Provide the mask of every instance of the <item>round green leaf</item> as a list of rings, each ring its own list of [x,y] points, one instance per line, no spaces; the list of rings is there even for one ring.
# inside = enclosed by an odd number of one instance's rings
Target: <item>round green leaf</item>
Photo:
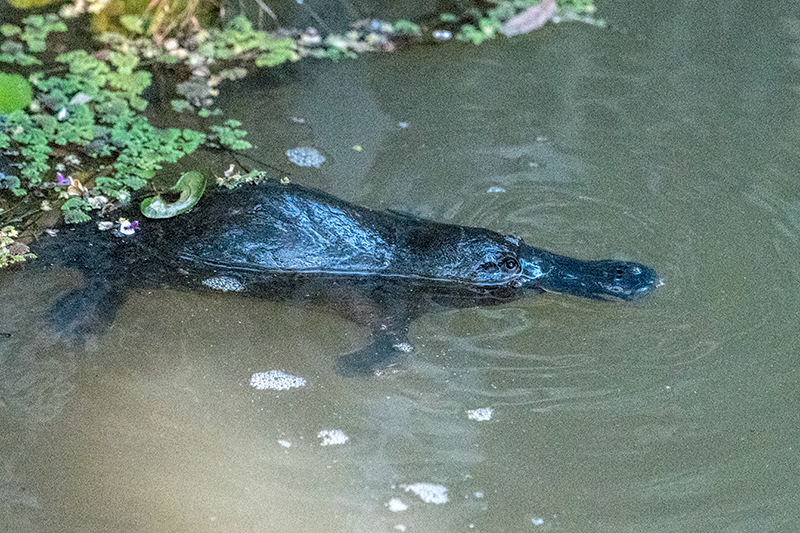
[[[28,81],[19,74],[12,74],[0,73],[0,114],[5,114],[25,108],[31,103],[32,97],[32,90]]]
[[[206,182],[201,172],[193,171],[188,173],[183,174],[176,184],[169,190],[180,192],[180,198],[175,202],[171,203],[167,203],[159,196],[149,198],[143,201],[141,205],[141,211],[143,215],[149,218],[170,218],[183,213],[187,212],[192,209],[204,193]]]

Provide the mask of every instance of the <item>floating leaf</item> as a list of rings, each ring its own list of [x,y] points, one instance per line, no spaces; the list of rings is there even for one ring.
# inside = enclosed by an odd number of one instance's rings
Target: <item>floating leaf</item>
[[[141,205],[141,211],[143,215],[149,218],[170,218],[183,213],[187,212],[194,207],[201,197],[205,189],[206,184],[205,179],[201,173],[196,171],[183,174],[176,184],[170,190],[180,192],[180,197],[175,203],[167,203],[159,196],[149,198],[143,201]]]
[[[31,103],[32,97],[32,90],[28,81],[20,75],[0,73],[0,114],[6,114],[14,111],[23,109]]]
[[[542,26],[554,16],[556,9],[556,4],[555,0],[543,0],[542,2],[531,7],[522,13],[514,17],[504,24],[500,30],[506,36],[512,36],[527,33]]]

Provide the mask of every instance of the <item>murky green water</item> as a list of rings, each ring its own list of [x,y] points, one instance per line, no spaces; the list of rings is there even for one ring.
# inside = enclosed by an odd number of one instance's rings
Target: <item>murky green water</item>
[[[666,282],[658,294],[642,304],[623,305],[547,296],[489,309],[466,309],[424,316],[412,325],[413,354],[395,374],[346,380],[333,371],[333,356],[360,347],[368,333],[327,310],[237,297],[164,291],[131,294],[111,330],[84,353],[41,339],[35,324],[59,292],[74,282],[69,272],[40,277],[0,273],[0,317],[14,337],[0,341],[0,531],[179,531],[362,532],[391,531],[794,532],[800,519],[800,392],[798,326],[800,306],[800,164],[800,22],[796,1],[776,10],[741,2],[714,6],[620,3],[603,8],[613,30],[566,23],[524,37],[476,47],[450,44],[338,63],[305,63],[272,76],[244,81],[231,90],[230,116],[243,119],[260,158],[293,171],[293,179],[366,205],[520,234],[531,244],[578,256],[634,259],[657,267]],[[276,369],[304,377],[307,387],[280,392],[254,390],[248,383],[253,373]],[[298,146],[316,146],[328,159],[320,170],[291,168],[283,152]],[[427,503],[405,487],[421,482],[446,487],[447,503]],[[335,429],[350,437],[343,445],[321,446],[320,431]],[[470,420],[467,410],[491,407],[490,421]],[[395,497],[409,507],[402,512],[389,509]]]

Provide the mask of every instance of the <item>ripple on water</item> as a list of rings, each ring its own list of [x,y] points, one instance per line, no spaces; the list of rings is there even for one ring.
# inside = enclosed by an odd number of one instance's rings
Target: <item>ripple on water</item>
[[[633,254],[638,249],[648,249],[643,243],[649,242],[658,232],[657,222],[643,207],[603,198],[596,198],[585,194],[580,185],[567,183],[556,184],[534,182],[525,179],[513,178],[499,183],[496,179],[472,185],[485,191],[492,187],[502,187],[506,192],[486,192],[468,195],[458,212],[451,215],[465,225],[489,227],[497,231],[519,235],[530,245],[550,249],[557,252],[587,257],[591,255],[625,252]]]
[[[54,419],[68,403],[74,390],[72,379],[76,369],[75,354],[61,346],[55,346],[42,330],[41,317],[65,283],[69,281],[68,277],[39,273],[32,275],[25,271],[11,271],[5,270],[0,272],[0,312],[2,332],[12,336],[0,338],[0,409],[14,419],[34,423],[43,423]]]
[[[611,258],[640,261],[657,269],[665,284],[649,298],[631,303],[600,302],[559,295],[544,295],[489,308],[465,309],[423,317],[415,323],[413,334],[421,340],[414,364],[417,368],[431,364],[450,371],[449,381],[452,389],[501,410],[510,405],[526,405],[542,411],[565,408],[592,409],[621,401],[618,384],[637,374],[655,376],[675,368],[696,365],[721,351],[720,333],[713,320],[703,319],[711,314],[710,301],[697,287],[704,286],[704,256],[699,248],[703,238],[695,221],[683,220],[668,228],[649,202],[613,197],[595,197],[587,193],[584,185],[570,182],[534,181],[515,174],[504,179],[490,178],[469,186],[482,192],[462,195],[462,201],[450,215],[458,223],[521,235],[530,245],[581,258]],[[645,389],[630,390],[623,401],[642,401],[645,396],[663,393],[665,383],[649,381]],[[495,185],[507,192],[485,192]]]
[[[798,250],[800,246],[800,200],[793,194],[789,195],[773,190],[768,182],[751,183],[749,190],[744,193],[746,201],[760,211],[763,215],[762,219],[770,225],[773,231],[770,245],[777,257],[790,266],[797,265]],[[794,277],[799,277],[800,269],[791,267],[789,271]]]

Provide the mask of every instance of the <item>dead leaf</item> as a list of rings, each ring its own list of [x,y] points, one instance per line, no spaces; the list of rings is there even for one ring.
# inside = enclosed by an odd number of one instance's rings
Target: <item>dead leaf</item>
[[[69,176],[70,184],[67,190],[69,195],[78,196],[83,196],[88,191],[84,185],[77,179],[70,177]]]
[[[542,2],[529,8],[525,11],[511,19],[502,26],[500,32],[507,36],[512,36],[527,33],[542,26],[554,16],[556,9],[556,4],[555,0],[542,0]]]
[[[28,246],[21,242],[17,241],[8,246],[8,253],[12,256],[22,256],[30,252]]]

